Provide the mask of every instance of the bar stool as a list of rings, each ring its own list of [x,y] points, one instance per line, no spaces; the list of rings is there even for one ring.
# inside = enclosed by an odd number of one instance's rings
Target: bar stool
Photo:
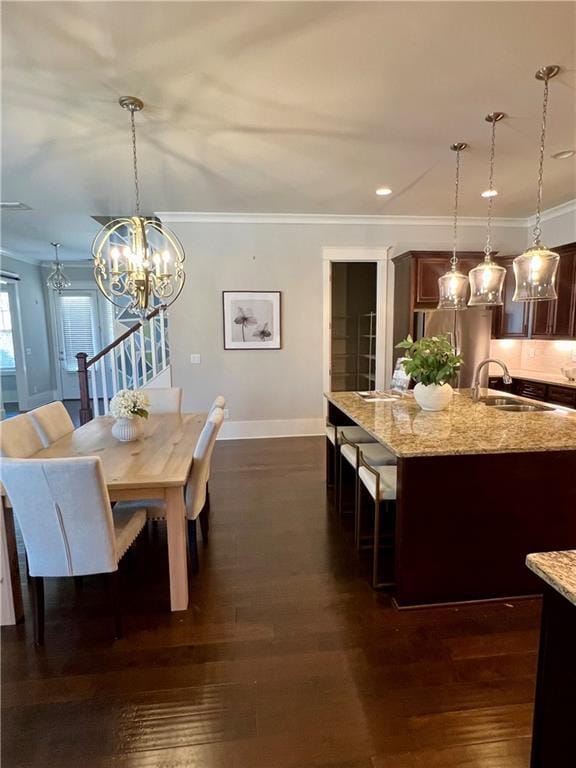
[[[343,426],[337,426],[327,421],[325,428],[326,440],[326,483],[328,487],[333,487],[338,485],[338,460],[339,436],[343,434],[346,438],[354,443],[376,443],[376,440],[363,429],[355,425]]]
[[[349,434],[343,432],[338,435],[339,454],[338,477],[338,514],[341,515],[343,510],[342,500],[343,492],[343,469],[342,460],[345,459],[355,472],[355,504],[354,508],[355,522],[355,531],[357,526],[356,521],[358,514],[357,500],[358,496],[358,474],[360,450],[361,449],[365,462],[373,466],[396,464],[396,456],[380,443],[372,439],[372,442],[358,442],[350,438]]]
[[[356,505],[357,512],[356,519],[356,541],[360,542],[362,507],[362,487],[366,488],[374,502],[374,521],[372,563],[372,577],[371,582],[374,589],[390,586],[394,584],[393,580],[379,582],[380,530],[381,505],[385,514],[393,518],[397,493],[397,470],[396,466],[382,464],[374,465],[370,460],[369,454],[365,456],[364,446],[358,448],[358,479]]]

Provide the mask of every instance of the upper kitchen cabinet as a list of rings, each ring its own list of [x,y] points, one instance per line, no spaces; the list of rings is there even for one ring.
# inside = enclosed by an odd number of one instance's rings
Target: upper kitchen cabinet
[[[496,308],[494,312],[493,332],[494,338],[527,338],[529,327],[530,306],[529,302],[512,302],[515,289],[515,279],[512,265],[514,256],[498,258],[497,263],[506,268],[506,274],[503,291],[503,306]]]
[[[413,311],[437,309],[439,297],[438,279],[448,271],[450,264],[451,252],[426,251],[422,252],[410,251],[394,259],[394,263],[404,259],[409,261],[411,266],[413,285]],[[463,274],[467,274],[484,256],[483,252],[472,253],[468,252],[459,256],[458,267]]]
[[[497,260],[507,269],[503,295],[504,304],[494,314],[494,337],[500,338],[568,339],[576,337],[576,242],[552,249],[561,255],[556,284],[558,298],[554,301],[532,302],[516,302],[512,300],[515,284],[512,264],[514,257],[504,257]]]
[[[560,260],[557,273],[556,284],[558,299],[551,302],[538,302],[534,304],[533,314],[531,326],[531,337],[548,339],[555,338],[574,338],[576,334],[576,243],[572,243],[552,250],[560,254]]]

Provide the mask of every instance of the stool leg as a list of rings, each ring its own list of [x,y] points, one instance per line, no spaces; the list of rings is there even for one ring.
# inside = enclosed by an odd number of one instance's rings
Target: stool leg
[[[355,507],[355,543],[357,550],[360,549],[361,527],[361,515],[362,511],[361,507],[362,503],[362,485],[359,474],[359,468],[357,465],[356,472],[356,484]]]
[[[188,519],[188,539],[190,558],[190,565],[192,574],[197,574],[199,570],[197,540],[197,532],[196,519]]]
[[[379,490],[377,486],[377,493],[374,502],[374,523],[373,546],[372,580],[372,587],[376,589],[378,585],[379,561],[379,550],[380,528],[380,513]]]

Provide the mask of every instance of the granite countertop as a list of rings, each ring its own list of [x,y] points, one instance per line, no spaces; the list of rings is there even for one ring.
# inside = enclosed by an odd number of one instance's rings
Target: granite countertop
[[[551,384],[571,388],[576,388],[576,381],[570,381],[560,373],[553,373],[519,369],[510,369],[510,375],[514,378]],[[489,376],[502,377],[502,369],[498,366],[491,365],[489,369]],[[573,364],[576,368],[576,363]]]
[[[541,578],[549,585],[571,602],[576,606],[576,550],[565,550],[531,554],[527,556],[526,563],[529,569]]]
[[[527,413],[501,411],[482,403],[473,403],[470,390],[456,390],[451,404],[447,410],[439,412],[424,412],[409,393],[392,401],[367,402],[355,392],[338,392],[326,394],[327,399],[399,457],[429,456],[576,450],[576,412],[569,409],[556,408],[550,411]],[[481,394],[503,395],[500,391],[486,389]],[[534,402],[523,398],[514,398],[521,402]]]

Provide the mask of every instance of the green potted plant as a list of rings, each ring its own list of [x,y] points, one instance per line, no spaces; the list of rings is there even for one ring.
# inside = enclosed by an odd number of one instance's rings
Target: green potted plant
[[[415,400],[424,411],[438,411],[446,409],[450,403],[453,393],[451,384],[455,379],[458,370],[463,362],[462,356],[456,354],[448,337],[440,336],[427,337],[414,341],[409,334],[405,340],[397,344],[397,348],[404,350],[405,358],[402,362],[405,371],[417,382],[414,391]]]

